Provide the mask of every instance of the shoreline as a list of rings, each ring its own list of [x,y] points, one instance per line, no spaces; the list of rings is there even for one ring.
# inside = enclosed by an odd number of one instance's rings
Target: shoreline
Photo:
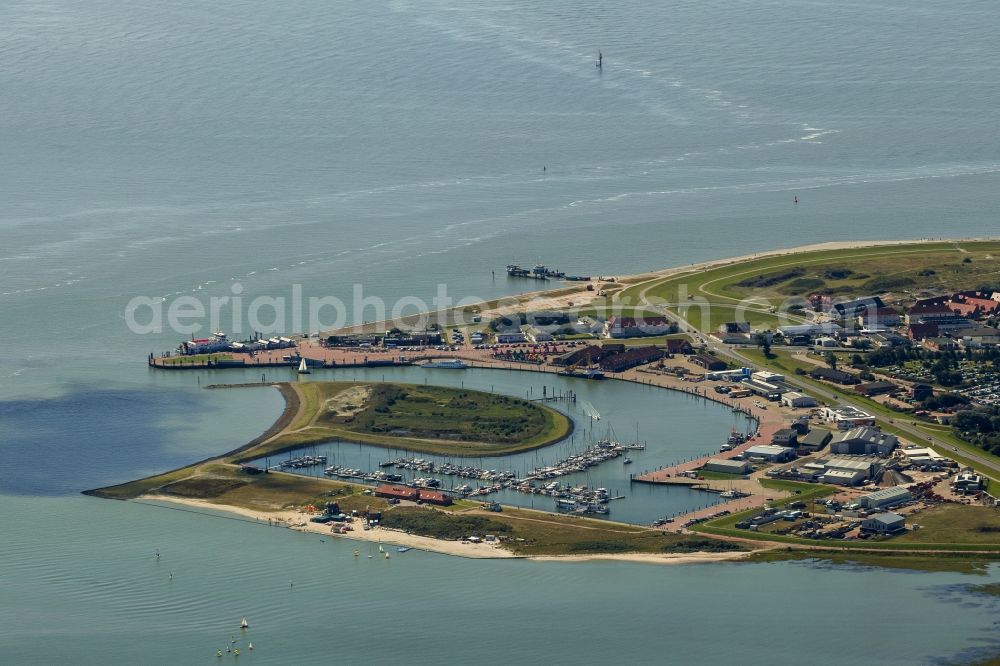
[[[704,552],[682,553],[630,553],[563,555],[518,555],[498,545],[454,542],[382,528],[367,530],[356,530],[346,535],[332,534],[328,525],[309,522],[310,514],[293,510],[270,512],[262,512],[229,505],[220,505],[204,500],[148,494],[131,501],[157,507],[157,503],[174,504],[207,516],[216,512],[238,517],[252,523],[285,528],[318,535],[332,539],[344,539],[362,543],[382,543],[440,554],[476,559],[515,559],[539,562],[575,562],[608,561],[653,564],[700,564],[746,560],[764,548],[745,551],[713,553]],[[274,525],[266,523],[270,519]]]
[[[639,273],[616,276],[613,283],[626,288],[640,282],[670,277],[689,272],[702,271],[728,265],[760,259],[813,252],[859,249],[881,247],[1000,241],[1000,237],[986,237],[965,238],[927,238],[904,240],[869,240],[829,241],[776,249],[658,269]],[[559,286],[481,301],[477,305],[484,306],[480,314],[504,315],[515,312],[520,306],[547,299],[552,302],[537,303],[537,307],[542,309],[566,306],[564,301],[588,294],[586,287],[576,288],[576,283],[555,281]],[[389,319],[361,324],[356,324],[319,332],[319,336],[353,334],[382,329],[390,323],[405,323],[405,319],[423,317],[429,321],[461,310],[454,308],[432,310],[394,320]],[[579,285],[594,284],[603,280],[594,279]],[[568,292],[561,295],[556,292]]]

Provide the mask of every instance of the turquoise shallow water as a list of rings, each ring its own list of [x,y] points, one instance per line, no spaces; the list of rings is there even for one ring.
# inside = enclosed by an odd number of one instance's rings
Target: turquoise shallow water
[[[740,645],[742,664],[798,663],[804,653],[815,664],[920,664],[969,656],[968,648],[996,649],[997,599],[966,594],[967,576],[860,570],[807,564],[659,566],[608,562],[569,564],[470,560],[414,551],[384,559],[353,558],[354,544],[210,515],[81,497],[72,499],[24,498],[5,500],[0,525],[3,529],[0,651],[8,664],[212,664],[231,636],[238,639],[240,664],[433,663],[467,657],[491,665],[544,658],[562,663],[726,663]],[[836,652],[816,652],[815,626],[836,623],[839,637]],[[889,616],[900,640],[885,640],[886,625],[873,626],[873,618]],[[252,626],[244,639],[236,626],[244,615]],[[782,640],[762,640],[781,626]]]
[[[443,283],[453,296],[495,297],[525,290],[524,284],[491,277],[505,263],[541,261],[572,273],[617,274],[826,240],[995,234],[999,161],[994,122],[1000,87],[996,12],[990,2],[926,0],[641,3],[459,1],[249,3],[41,0],[0,5],[0,138],[4,163],[0,190],[0,487],[4,541],[0,551],[0,652],[10,663],[201,663],[242,614],[262,618],[259,661],[298,663],[452,659],[605,662],[634,649],[634,661],[764,662],[867,663],[924,663],[986,645],[987,607],[965,608],[949,590],[967,577],[821,569],[795,565],[652,568],[631,566],[467,562],[416,553],[377,575],[351,569],[332,544],[177,512],[74,497],[83,489],[167,468],[237,446],[264,429],[282,408],[273,391],[207,392],[198,386],[223,377],[148,372],[145,354],[174,347],[186,334],[133,335],[123,323],[131,297],[226,296],[238,282],[247,297],[286,294],[298,282],[306,295],[349,296],[357,282],[368,296],[430,298]],[[730,416],[678,399],[663,399],[664,409],[641,425],[642,437],[665,445],[645,458],[695,455],[733,425]],[[601,385],[592,400],[624,438],[652,396]],[[853,639],[819,651],[802,630],[830,619]],[[318,578],[286,596],[285,571]],[[782,651],[758,637],[777,626],[783,630]],[[174,588],[165,586],[161,569],[168,559],[178,567]],[[147,559],[155,541],[165,553],[159,571]],[[502,378],[514,394],[532,381]],[[886,615],[900,619],[888,638],[882,626]],[[658,512],[685,504],[652,498]],[[606,55],[602,72],[591,64],[598,48]]]

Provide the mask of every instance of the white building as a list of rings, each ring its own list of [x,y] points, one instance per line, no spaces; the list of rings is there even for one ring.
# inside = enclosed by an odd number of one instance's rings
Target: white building
[[[811,397],[797,392],[788,392],[782,395],[781,400],[781,405],[791,408],[803,408],[812,407],[817,404],[815,399]]]
[[[876,420],[874,416],[851,406],[843,405],[836,407],[825,407],[823,411],[823,418],[827,421],[836,424],[839,429],[846,430],[860,426],[874,426]]]
[[[773,384],[777,382],[782,382],[785,380],[785,376],[781,374],[768,371],[759,371],[751,373],[751,379],[758,382]]]
[[[879,490],[875,492],[862,496],[858,501],[861,506],[869,510],[874,509],[889,508],[910,501],[913,497],[907,488],[900,486],[896,486]]]
[[[710,371],[705,374],[705,378],[708,380],[732,381],[737,382],[751,375],[748,368],[742,368],[735,370],[730,370]]]
[[[837,470],[853,472],[860,472],[864,475],[863,478],[871,478],[880,466],[876,459],[855,457],[848,458],[842,457],[832,457],[824,461],[820,461],[825,467],[827,471],[833,470]]]
[[[671,332],[671,325],[669,320],[664,316],[628,317],[611,316],[604,325],[604,337],[613,338],[623,338],[662,335]]]
[[[521,325],[521,331],[525,338],[530,341],[535,343],[542,342],[548,342],[553,340],[553,336],[549,333],[535,326],[529,325]]]
[[[858,485],[865,480],[866,476],[864,472],[856,470],[828,469],[821,477],[821,482],[833,485],[850,486]]]

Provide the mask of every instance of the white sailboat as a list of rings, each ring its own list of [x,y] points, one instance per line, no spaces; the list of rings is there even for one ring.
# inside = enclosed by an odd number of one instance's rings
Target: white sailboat
[[[242,629],[247,629],[249,626],[247,619],[245,617],[241,620],[240,627]]]
[[[311,372],[309,369],[305,358],[301,358],[300,363],[298,367],[298,374],[310,374]]]

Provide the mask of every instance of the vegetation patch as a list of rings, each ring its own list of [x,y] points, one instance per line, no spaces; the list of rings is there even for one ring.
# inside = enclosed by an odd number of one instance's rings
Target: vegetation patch
[[[805,275],[805,270],[801,268],[793,268],[793,269],[760,275],[750,278],[748,278],[736,283],[738,286],[748,288],[764,288],[773,286]]]
[[[734,542],[715,539],[701,538],[689,538],[685,540],[666,544],[662,547],[665,552],[677,553],[698,552],[733,552],[746,550],[745,548]]]
[[[619,541],[599,541],[593,540],[591,541],[580,541],[569,544],[569,551],[576,553],[589,553],[593,554],[608,553],[621,553],[628,552],[628,545]]]
[[[898,276],[887,275],[871,278],[863,283],[863,288],[871,292],[884,292],[912,287],[916,284],[913,279],[905,276]]]
[[[310,382],[292,385],[301,406],[294,421],[273,438],[241,452],[238,461],[251,459],[316,443],[338,439],[389,447],[460,456],[501,454],[536,448],[561,440],[572,431],[572,422],[564,415],[548,407],[523,399],[500,394],[443,387],[388,383]]]
[[[823,289],[826,285],[826,281],[820,278],[808,277],[803,277],[791,281],[781,289],[782,292],[792,295],[815,292]]]
[[[828,280],[838,281],[853,277],[856,279],[867,277],[856,275],[852,269],[844,267],[830,267],[823,270],[822,277]]]
[[[896,537],[893,541],[903,543],[947,543],[976,544],[991,549],[1000,549],[1000,511],[992,507],[957,505],[959,504],[941,504],[915,513],[908,517],[908,522],[920,524],[921,528]]]
[[[194,498],[205,499],[214,498],[246,485],[247,481],[241,479],[210,476],[194,476],[189,478],[174,482],[161,487],[158,492],[165,494],[188,498]]]
[[[490,534],[507,534],[512,531],[510,526],[502,522],[480,515],[469,515],[449,513],[432,509],[415,507],[398,507],[383,514],[381,525],[387,528],[396,529],[413,534],[446,540],[455,540],[470,536]]]

